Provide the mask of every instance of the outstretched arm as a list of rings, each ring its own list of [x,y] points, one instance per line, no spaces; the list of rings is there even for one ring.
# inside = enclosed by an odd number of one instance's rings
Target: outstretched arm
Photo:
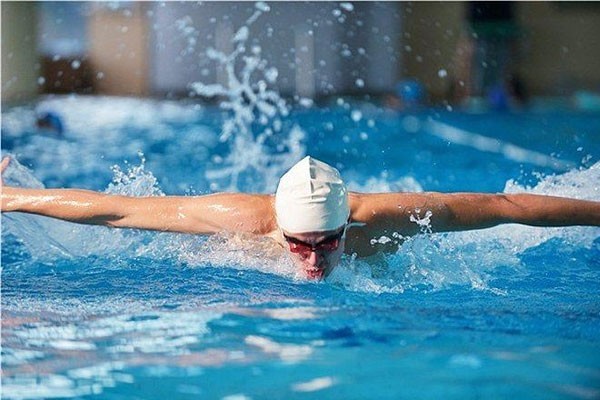
[[[272,230],[274,222],[271,197],[266,195],[227,193],[190,197],[185,196],[135,197],[112,195],[85,190],[67,189],[29,189],[3,186],[2,191],[2,212],[21,212],[46,216],[76,223],[99,225],[121,228],[132,228],[187,233],[208,234],[226,231],[265,234]],[[2,160],[2,171],[9,161]]]
[[[406,234],[418,233],[420,228],[413,220],[425,218],[430,211],[430,226],[433,231],[455,231],[486,228],[505,223],[516,223],[534,226],[560,226],[583,225],[600,226],[600,202],[551,196],[528,194],[495,194],[461,193],[448,194],[438,193],[392,193],[386,194],[361,195],[363,199],[358,202],[356,217],[366,219],[381,231],[396,231]]]

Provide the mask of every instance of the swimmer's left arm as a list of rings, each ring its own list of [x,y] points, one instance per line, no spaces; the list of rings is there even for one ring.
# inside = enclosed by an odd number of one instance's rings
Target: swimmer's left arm
[[[388,193],[384,194],[363,195],[364,199],[358,202],[360,211],[355,214],[367,222],[372,223],[380,231],[394,231],[409,235],[418,233],[422,227],[415,221],[422,221],[422,225],[428,223],[433,232],[472,230],[487,228],[506,223],[515,223],[528,225],[549,227],[581,225],[600,226],[600,202],[552,196],[528,194],[440,193]]]

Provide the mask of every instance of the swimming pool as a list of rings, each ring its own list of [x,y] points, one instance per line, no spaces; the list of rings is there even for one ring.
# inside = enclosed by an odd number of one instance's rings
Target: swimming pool
[[[290,399],[301,398],[386,399],[491,398],[588,399],[600,397],[600,229],[588,227],[542,229],[512,225],[474,232],[420,235],[406,242],[397,254],[384,256],[372,266],[348,257],[325,283],[308,282],[297,276],[284,255],[271,252],[262,242],[223,236],[206,238],[73,225],[39,217],[11,214],[2,217],[2,398],[141,398]],[[523,191],[600,200],[600,114],[567,111],[471,114],[441,109],[404,113],[342,98],[321,107],[295,108],[278,122],[278,133],[266,137],[262,147],[241,143],[248,153],[232,156],[233,143],[219,138],[226,116],[221,110],[192,103],[74,96],[43,99],[34,104],[2,110],[2,149],[31,170],[11,165],[5,176],[7,183],[82,188],[135,195],[200,194],[218,190],[273,192],[280,173],[307,153],[338,167],[352,190],[374,191],[407,190],[512,192]],[[66,129],[62,138],[35,129],[35,113],[47,109],[61,115]]]

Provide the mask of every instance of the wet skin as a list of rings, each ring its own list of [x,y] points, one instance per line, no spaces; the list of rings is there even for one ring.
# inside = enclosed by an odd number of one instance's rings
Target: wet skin
[[[296,265],[304,274],[308,279],[321,280],[328,276],[338,264],[344,252],[345,236],[340,237],[338,247],[334,250],[327,250],[319,248],[319,244],[340,233],[340,229],[323,232],[293,233],[284,232],[284,235],[293,240],[304,243],[312,247],[309,251],[296,253],[290,251],[288,246],[288,253]]]

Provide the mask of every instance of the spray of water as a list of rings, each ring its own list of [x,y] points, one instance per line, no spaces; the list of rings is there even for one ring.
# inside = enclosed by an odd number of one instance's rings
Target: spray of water
[[[228,156],[214,159],[216,167],[207,171],[207,178],[212,181],[212,189],[239,190],[243,183],[239,181],[248,176],[251,180],[266,182],[263,191],[273,191],[273,177],[292,166],[304,153],[304,147],[300,144],[305,135],[298,126],[293,126],[288,132],[284,132],[284,119],[289,113],[289,107],[276,91],[268,87],[277,81],[278,72],[276,68],[270,67],[261,54],[261,48],[257,45],[247,45],[251,27],[262,14],[271,11],[267,3],[257,2],[252,16],[239,28],[232,39],[234,50],[228,54],[213,48],[208,49],[206,56],[226,72],[226,82],[211,84],[196,82],[190,85],[193,91],[199,95],[209,98],[219,98],[219,107],[228,113],[228,117],[224,123],[219,140],[230,145]],[[185,25],[185,32],[193,33],[189,26]],[[276,154],[270,149],[276,148]],[[241,68],[236,67],[241,64]]]
[[[398,232],[372,240],[382,244],[392,242],[399,245],[399,249],[395,254],[378,256],[370,260],[348,259],[332,274],[330,281],[349,290],[382,293],[401,293],[407,290],[439,290],[457,285],[504,295],[507,291],[490,283],[496,276],[497,268],[509,268],[517,277],[523,273],[521,254],[553,239],[582,248],[591,248],[599,236],[600,229],[596,227],[571,227],[543,228],[512,224],[483,230],[437,234],[431,232],[431,223],[435,218],[435,213],[420,213],[411,217],[411,221],[419,226],[422,234],[412,237],[405,237]],[[505,193],[531,193],[600,201],[600,192],[596,184],[600,179],[600,162],[587,169],[575,169],[563,174],[539,176],[539,182],[533,187],[521,186],[511,179],[506,184]],[[419,185],[406,178],[393,182],[381,177],[368,179],[364,185],[351,182],[353,190],[388,191],[392,188],[397,191],[419,191]]]
[[[375,239],[381,243],[394,242],[400,246],[395,254],[379,255],[366,261],[348,256],[329,278],[330,283],[354,291],[402,293],[406,290],[440,290],[454,285],[467,286],[500,294],[506,293],[490,285],[495,269],[501,266],[519,272],[522,268],[520,254],[551,239],[557,239],[588,249],[598,237],[598,228],[590,227],[542,228],[515,225],[506,225],[484,230],[438,234],[431,233],[430,225],[436,214],[420,213],[412,217],[420,228],[423,234],[407,238],[399,232]],[[41,217],[10,214],[3,216],[3,234],[12,234],[19,238],[34,259],[44,261],[73,256],[119,254],[125,257],[176,258],[193,268],[215,266],[272,273],[294,279],[301,279],[283,251],[266,239],[225,234],[202,238],[189,235],[161,234],[133,231],[116,231],[101,227],[80,226]],[[564,174],[545,177],[534,187],[522,187],[512,181],[507,182],[506,192],[524,192],[600,200],[600,195],[594,183],[600,179],[600,162],[588,169],[574,170]],[[140,165],[129,166],[126,172],[115,166],[114,177],[106,192],[134,196],[163,196],[152,174],[144,169],[143,157]],[[29,171],[14,160],[5,173],[6,184],[33,187],[43,187]],[[415,182],[405,178],[392,183],[385,179],[372,177],[364,183],[375,191],[394,190],[407,191],[415,189]],[[365,185],[350,183],[357,190]]]
[[[149,233],[136,231],[114,230],[102,227],[84,226],[51,219],[39,216],[14,213],[3,215],[3,234],[11,234],[20,239],[30,256],[35,260],[47,261],[65,257],[70,258],[91,255],[126,254],[144,251],[143,243],[148,241]],[[155,177],[144,168],[143,158],[141,164],[130,168],[126,173],[119,168],[114,166],[114,179],[107,189],[106,193],[139,196],[150,196],[163,195],[157,185]],[[43,184],[26,168],[15,159],[14,155],[10,155],[12,159],[9,166],[3,175],[5,183],[12,186],[34,188],[44,188]]]

